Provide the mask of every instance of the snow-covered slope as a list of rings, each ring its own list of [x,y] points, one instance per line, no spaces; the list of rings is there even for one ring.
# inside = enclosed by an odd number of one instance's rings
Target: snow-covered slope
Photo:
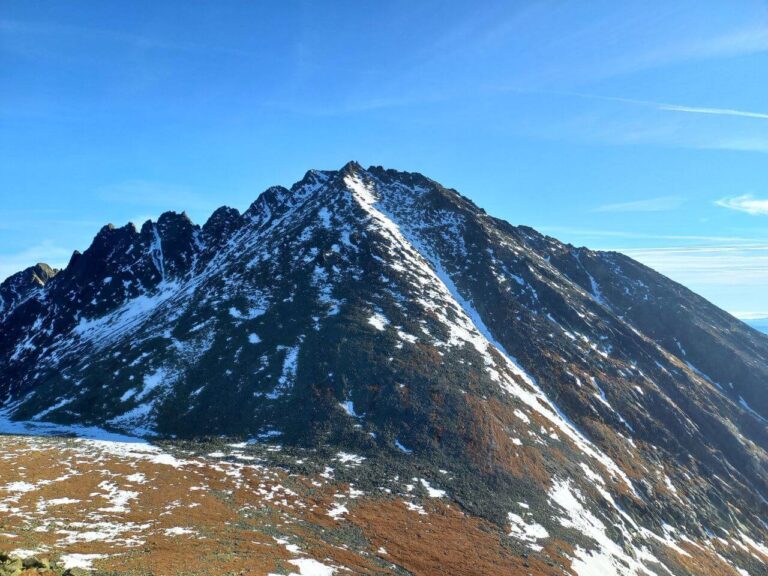
[[[666,278],[621,255],[580,249],[490,217],[464,197],[422,176],[350,163],[338,171],[311,171],[290,189],[275,187],[264,192],[244,214],[222,207],[200,228],[182,214],[167,213],[142,227],[102,228],[91,247],[56,275],[8,301],[0,318],[0,396],[10,418],[98,426],[145,436],[270,438],[304,447],[336,445],[377,458],[400,459],[435,473],[446,469],[461,479],[452,495],[465,509],[506,526],[516,544],[534,554],[558,544],[567,548],[576,574],[712,574],[689,561],[677,542],[692,542],[705,554],[756,575],[767,567],[746,541],[765,542],[768,482],[768,339]]]

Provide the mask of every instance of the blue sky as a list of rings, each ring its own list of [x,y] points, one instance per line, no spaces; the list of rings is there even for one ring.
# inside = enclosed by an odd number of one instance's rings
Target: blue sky
[[[517,224],[528,224],[572,244],[623,251],[682,282],[732,313],[768,316],[768,75],[768,3],[755,1],[421,2],[155,2],[1,1],[0,12],[0,278],[39,260],[62,266],[74,249],[84,250],[101,224],[141,221],[167,210],[185,210],[200,224],[220,204],[244,208],[267,186],[295,182],[309,168],[338,168],[350,159],[423,173],[466,194],[491,213]]]

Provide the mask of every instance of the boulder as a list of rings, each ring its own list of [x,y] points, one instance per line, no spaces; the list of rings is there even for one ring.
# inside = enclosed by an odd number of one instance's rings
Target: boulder
[[[26,557],[22,562],[24,569],[50,569],[51,565],[48,558],[35,556]]]

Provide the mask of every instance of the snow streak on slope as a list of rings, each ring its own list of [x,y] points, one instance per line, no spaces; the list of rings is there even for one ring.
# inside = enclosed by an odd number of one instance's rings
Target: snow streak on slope
[[[607,536],[605,524],[584,506],[580,492],[574,489],[569,481],[557,480],[549,492],[550,501],[564,510],[565,514],[559,520],[562,526],[575,529],[591,538],[598,546],[598,550],[588,551],[581,548],[576,549],[572,569],[580,576],[592,576],[598,574],[608,576],[656,576],[660,574],[671,573],[664,565],[643,546],[633,546],[635,557],[630,556],[624,549]],[[648,566],[654,566],[653,570]]]
[[[764,397],[697,358],[694,363],[718,379],[720,390],[695,375],[691,360],[698,345],[683,333],[674,334],[679,351],[622,310],[651,305],[666,280],[641,269],[639,279],[616,268],[616,256],[576,248],[494,219],[455,192],[418,175],[350,164],[336,172],[311,172],[292,188],[271,187],[243,214],[224,208],[201,229],[183,218],[163,216],[160,225],[146,223],[141,232],[106,227],[77,266],[71,266],[0,326],[0,381],[14,418],[98,424],[136,434],[187,437],[205,433],[253,439],[270,430],[287,445],[304,441],[362,452],[371,459],[390,457],[445,470],[448,499],[471,503],[469,511],[494,522],[521,546],[545,555],[562,539],[572,545],[586,572],[599,566],[610,574],[629,564],[604,536],[641,561],[644,544],[676,573],[681,565],[661,548],[690,550],[686,538],[704,543],[704,535],[717,534],[730,542],[741,528],[756,540],[763,539],[761,473],[765,468]],[[705,328],[736,331],[723,339],[726,348],[756,352],[742,377],[760,381],[763,347],[714,315]],[[566,517],[549,491],[564,484],[591,518]],[[698,305],[689,301],[675,321],[685,329]],[[682,300],[673,293],[664,299],[672,311]],[[519,500],[532,507],[527,513],[516,508]]]
[[[429,294],[421,303],[436,314],[450,329],[449,347],[467,342],[483,356],[489,374],[504,390],[547,419],[586,455],[603,465],[605,478],[588,468],[594,487],[606,502],[619,515],[612,527],[623,535],[623,542],[632,549],[631,555],[607,535],[606,525],[584,506],[583,496],[573,496],[569,481],[555,481],[551,494],[551,502],[568,510],[573,515],[560,523],[565,527],[572,528],[593,540],[595,548],[588,550],[577,548],[573,568],[581,576],[587,576],[600,571],[613,575],[651,576],[670,573],[664,563],[648,549],[645,542],[650,538],[674,548],[674,542],[638,525],[617,503],[607,490],[608,479],[620,477],[634,496],[641,499],[631,481],[622,468],[580,432],[572,422],[538,386],[536,382],[493,336],[473,305],[463,297],[435,254],[414,229],[391,213],[387,213],[376,197],[377,188],[349,175],[344,181],[359,204],[369,214],[371,226],[388,240],[393,259],[399,259],[398,272],[409,271]],[[392,201],[393,190],[385,190],[380,192]],[[447,315],[446,310],[453,312],[453,318]],[[523,534],[521,541],[530,540]],[[428,284],[435,292],[426,290]]]
[[[130,300],[110,314],[92,319],[81,318],[80,323],[73,329],[73,333],[78,336],[82,342],[93,342],[97,347],[102,348],[147,321],[150,316],[158,312],[161,307],[178,293],[180,286],[176,283],[163,283],[151,294],[142,294]]]
[[[577,430],[575,426],[544,393],[537,385],[534,378],[527,373],[493,336],[472,304],[463,298],[437,258],[413,232],[408,233],[406,225],[398,225],[391,214],[386,214],[378,203],[375,189],[356,176],[345,176],[345,183],[359,204],[368,214],[378,230],[391,242],[392,249],[410,266],[410,270],[427,291],[432,290],[438,292],[422,302],[427,308],[432,309],[451,330],[451,339],[448,344],[455,345],[464,342],[473,346],[482,356],[490,375],[509,393],[546,418],[577,445],[582,452],[599,461],[607,470],[623,479],[629,489],[636,494],[633,485],[624,471]],[[446,302],[456,317],[448,318],[443,311]],[[492,352],[501,357],[504,362],[501,373]],[[517,380],[521,380],[527,387],[521,386]],[[511,379],[505,373],[515,375]]]

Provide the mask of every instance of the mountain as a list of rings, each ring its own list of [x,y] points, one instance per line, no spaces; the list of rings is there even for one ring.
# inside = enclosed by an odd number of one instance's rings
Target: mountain
[[[201,441],[217,437],[271,441],[304,450],[343,449],[389,469],[437,483],[449,471],[452,498],[465,513],[495,525],[520,553],[548,563],[554,574],[761,574],[768,566],[768,449],[768,339],[687,289],[622,254],[578,248],[490,216],[462,195],[421,175],[350,163],[337,171],[311,171],[289,189],[278,186],[266,190],[244,213],[223,206],[201,228],[182,213],[168,212],[140,228],[104,226],[89,247],[58,272],[42,264],[10,277],[0,287],[0,394],[6,418],[102,428],[151,438]]]
[[[39,289],[45,286],[48,281],[55,276],[58,271],[43,263],[42,262],[15,274],[6,279],[0,286],[0,318],[4,317],[5,314],[32,295]]]

